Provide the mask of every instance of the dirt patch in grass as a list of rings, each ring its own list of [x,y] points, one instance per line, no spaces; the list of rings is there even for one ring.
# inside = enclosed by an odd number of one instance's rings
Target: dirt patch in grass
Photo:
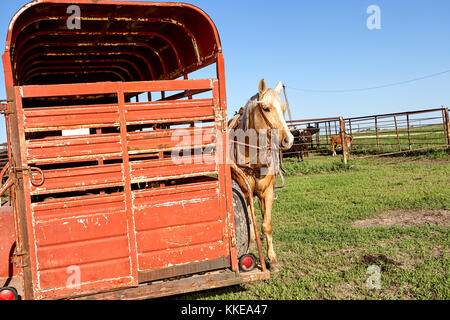
[[[384,213],[374,218],[355,221],[352,225],[354,227],[358,227],[401,226],[409,227],[412,226],[434,225],[439,226],[450,226],[450,210],[425,210],[421,209],[419,210],[413,210],[403,211],[405,210],[389,211]]]
[[[381,263],[388,264],[396,265],[400,264],[394,261],[394,260],[387,257],[386,255],[382,254],[367,254],[362,257],[362,261],[365,263],[373,264],[383,262]]]

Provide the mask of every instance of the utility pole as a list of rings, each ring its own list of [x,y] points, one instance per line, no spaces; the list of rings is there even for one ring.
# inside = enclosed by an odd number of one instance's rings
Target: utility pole
[[[283,88],[286,104],[288,112],[289,120],[292,121],[292,117],[290,108],[289,103],[287,98],[286,89],[284,83],[283,84]]]

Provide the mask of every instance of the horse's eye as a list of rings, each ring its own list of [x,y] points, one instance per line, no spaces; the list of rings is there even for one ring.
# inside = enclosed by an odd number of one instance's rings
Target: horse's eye
[[[270,107],[263,104],[261,106],[264,111],[269,112],[270,111]]]

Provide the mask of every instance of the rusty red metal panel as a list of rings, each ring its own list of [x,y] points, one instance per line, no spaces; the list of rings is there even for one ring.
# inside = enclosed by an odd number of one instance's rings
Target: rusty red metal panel
[[[177,178],[181,178],[211,174],[215,174],[216,170],[215,155],[202,155],[198,156],[181,157],[175,162],[170,158],[162,160],[154,160],[134,161],[130,163],[131,173],[131,178],[133,182],[149,181],[154,180],[161,180]]]
[[[183,200],[176,202],[175,200],[173,203],[167,202],[165,206],[164,204],[135,207],[136,223],[136,229],[139,233],[141,231],[170,228],[187,225],[193,223],[201,223],[211,221],[216,221],[220,220],[220,213],[218,209],[218,198],[211,198],[209,199],[203,199],[195,201]],[[176,212],[176,214],[167,214],[168,208],[172,212]]]
[[[43,170],[42,172],[44,176],[44,183],[39,186],[31,186],[31,195],[54,193],[101,188],[117,186],[123,185],[123,168],[122,164],[111,164],[109,165],[100,165],[88,167],[81,167],[65,169],[49,170]],[[33,180],[39,182],[42,178],[39,172],[33,171]]]
[[[133,132],[128,134],[128,149],[131,154],[153,152],[170,150],[175,149],[186,149],[194,147],[208,146],[212,145],[215,140],[215,127],[203,127],[201,128],[189,128],[175,129],[159,130],[140,132]]]
[[[121,212],[113,212],[113,210],[103,214],[86,215],[82,216],[78,215],[59,219],[57,222],[48,220],[36,223],[37,245],[42,248],[52,246],[56,246],[61,244],[61,239],[64,239],[64,246],[68,246],[68,244],[83,241],[110,238],[122,236],[126,236],[127,230]]]
[[[34,225],[36,240],[35,244],[37,252],[36,259],[39,288],[38,292],[44,297],[63,295],[68,292],[82,292],[95,288],[99,289],[132,284],[127,222],[124,216],[125,204],[123,194],[107,195],[78,197],[53,200],[33,205]],[[79,288],[71,288],[67,284],[70,268],[79,268],[80,276]]]
[[[210,221],[212,222],[194,223],[159,229],[146,230],[139,232],[137,236],[138,251],[141,256],[151,252],[160,251],[164,250],[165,251],[176,248],[180,249],[195,246],[199,246],[208,243],[214,243],[223,240],[222,229],[223,229],[223,225],[221,221]],[[184,259],[183,263],[191,262],[201,260],[201,257],[191,256],[190,258],[187,254],[183,254],[180,258]],[[180,209],[179,214],[185,214]],[[224,257],[226,252],[221,252]],[[210,207],[205,207],[203,207],[210,210]],[[197,209],[201,208],[198,204]],[[169,262],[168,263],[163,266],[168,266]],[[167,209],[174,210],[171,208],[166,208]],[[152,239],[152,241],[148,241],[148,239]],[[155,266],[150,267],[155,268]]]
[[[91,95],[117,93],[118,87],[117,82],[98,82],[98,83],[68,84],[45,85],[45,91],[42,85],[27,85],[19,87],[20,96],[23,98],[36,98],[62,96],[83,95]],[[186,90],[211,89],[213,80],[209,79],[192,79],[188,80],[172,80],[150,81],[129,82],[121,83],[121,90],[126,93],[134,92],[161,91],[177,91]]]
[[[224,243],[224,222],[221,211],[219,199],[217,182],[205,182],[156,190],[152,189],[134,192],[134,209],[136,220],[139,271],[163,268],[202,260],[230,256]]]
[[[209,242],[197,245],[193,245],[181,248],[166,249],[158,251],[144,252],[139,255],[139,267],[143,270],[160,268],[183,264],[191,262],[215,259],[223,257],[226,250],[223,241],[218,241],[214,242]]]
[[[43,139],[26,141],[28,150],[27,154],[30,162],[43,164],[48,163],[67,162],[77,160],[82,160],[84,161],[96,159],[99,157],[106,156],[121,155],[121,149],[120,136],[117,134],[103,134],[99,135],[93,135],[66,137],[54,137]]]
[[[65,129],[69,129],[73,127],[81,127],[85,128],[94,127],[105,127],[118,125],[119,121],[118,105],[104,105],[92,106],[87,106],[40,108],[24,109],[25,121],[25,132],[48,131]]]
[[[112,82],[104,82],[100,83],[86,83],[82,85],[78,84],[66,84],[50,85],[46,85],[44,91],[42,85],[33,85],[21,86],[19,90],[21,94],[22,98],[32,98],[53,97],[57,96],[80,95],[87,95],[102,94],[115,93],[117,89],[117,85]]]
[[[202,99],[200,100],[184,100],[176,101],[154,102],[146,102],[130,104],[126,104],[126,118],[128,124],[141,124],[150,123],[173,122],[191,121],[210,120],[214,119],[213,101],[210,99]]]
[[[51,199],[43,202],[33,203],[32,205],[33,215],[36,222],[40,222],[57,219],[63,219],[70,218],[74,216],[83,216],[90,215],[107,214],[110,212],[125,212],[125,198],[123,193],[113,193],[109,194],[92,195],[73,197],[68,197],[60,199]]]
[[[0,285],[4,285],[1,283],[1,279],[6,279],[18,273],[18,269],[14,268],[13,264],[10,259],[11,256],[15,247],[16,236],[14,222],[13,208],[10,205],[0,206],[0,225],[1,229],[0,236]]]
[[[208,181],[206,178],[204,182],[192,183],[184,185],[167,187],[162,189],[157,188],[153,188],[142,190],[137,190],[133,192],[134,207],[139,207],[147,205],[157,205],[163,203],[173,202],[194,199],[203,199],[216,198],[219,196],[217,191],[218,187],[218,182],[213,179]]]

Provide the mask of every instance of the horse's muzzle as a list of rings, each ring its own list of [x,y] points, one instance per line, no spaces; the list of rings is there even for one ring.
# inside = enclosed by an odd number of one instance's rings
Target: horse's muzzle
[[[283,151],[290,149],[292,147],[294,140],[294,139],[293,135],[289,133],[289,134],[285,136],[281,142],[281,144],[280,146]]]

